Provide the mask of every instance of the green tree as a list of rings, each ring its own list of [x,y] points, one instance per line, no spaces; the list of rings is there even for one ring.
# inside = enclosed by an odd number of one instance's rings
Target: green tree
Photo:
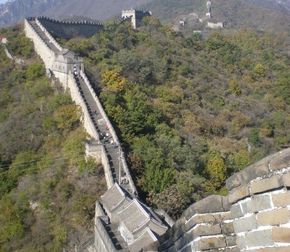
[[[206,171],[210,179],[211,183],[213,183],[214,187],[217,188],[221,188],[223,185],[226,179],[227,172],[227,168],[225,164],[224,158],[218,153],[216,152],[212,152],[214,153],[210,153],[207,162],[206,167]]]

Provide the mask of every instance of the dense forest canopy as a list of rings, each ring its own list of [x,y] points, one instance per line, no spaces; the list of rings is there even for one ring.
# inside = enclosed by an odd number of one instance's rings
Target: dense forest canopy
[[[289,144],[290,138],[289,124],[290,90],[289,57],[285,43],[288,38],[287,34],[274,35],[248,30],[240,30],[226,35],[219,32],[212,34],[206,39],[197,34],[187,37],[173,31],[153,17],[143,19],[144,26],[136,30],[132,29],[129,22],[118,24],[107,24],[104,30],[88,40],[76,38],[66,42],[66,46],[85,58],[86,69],[92,80],[99,81],[96,86],[106,110],[118,131],[126,151],[128,161],[142,196],[151,206],[163,208],[174,217],[179,216],[186,207],[194,201],[213,193],[223,194],[227,193],[224,187],[226,178],[255,161]]]
[[[88,231],[92,231],[92,220],[94,213],[94,203],[106,188],[102,168],[90,160],[86,162],[84,158],[84,143],[86,135],[79,121],[80,112],[71,100],[70,96],[64,93],[57,84],[52,85],[50,80],[46,77],[43,63],[35,55],[32,42],[25,38],[21,27],[0,30],[0,34],[8,38],[8,49],[14,56],[23,60],[23,64],[17,64],[6,57],[4,47],[0,44],[0,187],[0,251],[60,251],[68,245],[71,250],[77,242],[88,238]]]

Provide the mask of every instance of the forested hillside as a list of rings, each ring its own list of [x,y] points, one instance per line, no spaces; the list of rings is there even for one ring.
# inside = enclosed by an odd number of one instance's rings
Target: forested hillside
[[[192,202],[212,193],[225,194],[224,184],[227,177],[255,161],[289,144],[290,138],[290,76],[289,71],[290,59],[285,53],[288,49],[284,43],[287,36],[259,33],[249,30],[241,30],[228,35],[215,33],[205,40],[196,35],[188,38],[174,32],[169,28],[160,24],[154,17],[144,19],[144,26],[136,31],[131,28],[129,23],[107,25],[104,31],[97,34],[91,39],[82,40],[77,38],[67,42],[66,45],[83,57],[91,78],[100,80],[100,86],[96,87],[107,112],[118,130],[127,152],[127,157],[138,186],[147,202],[155,207],[164,208],[170,215],[177,217]]]
[[[88,232],[92,230],[92,220],[94,213],[94,205],[99,196],[106,189],[102,168],[98,166],[91,160],[87,163],[84,158],[84,143],[86,135],[79,121],[80,111],[72,102],[69,95],[64,93],[55,82],[53,86],[46,76],[43,64],[34,52],[32,42],[25,38],[21,26],[9,29],[1,30],[0,34],[8,38],[8,48],[13,55],[24,60],[20,66],[7,58],[2,45],[0,45],[0,183],[0,251],[61,251],[65,247],[72,249],[78,242],[88,238]]]

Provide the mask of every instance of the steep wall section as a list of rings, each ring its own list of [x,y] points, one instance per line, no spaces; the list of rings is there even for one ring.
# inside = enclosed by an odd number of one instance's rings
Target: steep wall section
[[[36,53],[40,56],[44,63],[46,68],[48,69],[52,67],[53,64],[55,59],[55,55],[54,51],[50,49],[46,43],[36,32],[33,28],[31,24],[29,23],[27,19],[25,19],[24,24],[24,28],[26,36],[32,40],[34,44],[34,46]]]
[[[76,37],[90,37],[94,35],[95,33],[103,28],[103,24],[89,21],[72,22],[66,21],[61,21],[45,17],[39,17],[38,20],[53,37],[57,37],[66,39],[70,39]]]
[[[231,177],[227,181],[227,186],[229,193],[228,197],[215,196],[211,196],[194,204],[185,211],[183,215],[175,224],[172,229],[168,231],[161,241],[160,251],[246,251],[259,252],[290,251],[290,149],[286,149],[282,151],[267,157]]]
[[[126,162],[124,154],[122,150],[116,133],[103,108],[97,96],[84,72],[82,60],[71,52],[62,48],[54,38],[47,30],[41,21],[53,22],[55,27],[69,26],[74,24],[64,22],[52,21],[45,18],[30,18],[25,21],[25,31],[27,36],[33,40],[36,52],[40,55],[45,64],[47,71],[51,73],[60,80],[64,88],[70,92],[72,98],[80,108],[82,113],[82,120],[84,127],[92,139],[93,144],[88,143],[86,147],[86,152],[88,156],[92,156],[102,162],[105,171],[105,175],[108,188],[112,186],[114,182],[120,183],[127,191],[133,195],[138,194]],[[97,27],[101,26],[98,24],[88,24]],[[76,70],[78,74],[73,74]],[[84,23],[79,25],[88,25]],[[108,141],[108,138],[113,140]]]

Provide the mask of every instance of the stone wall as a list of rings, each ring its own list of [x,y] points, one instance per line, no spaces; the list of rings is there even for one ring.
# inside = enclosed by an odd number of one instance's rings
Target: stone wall
[[[36,18],[36,22],[39,26],[41,29],[46,35],[50,40],[56,47],[57,49],[61,51],[62,49],[62,48],[59,44],[51,35],[45,28],[39,20],[40,19]]]
[[[77,85],[76,81],[72,73],[70,72],[67,74],[59,72],[53,72],[55,77],[59,79],[65,90],[68,90],[70,94],[72,99],[79,107],[82,114],[81,116],[81,120],[87,133],[96,141],[99,141],[99,135],[95,127],[88,110],[84,100]],[[33,40],[35,50],[44,62],[47,69],[51,69],[53,67],[56,57],[55,52],[52,51],[35,31],[28,21],[29,20],[25,20],[25,30],[26,36]],[[97,155],[104,168],[105,176],[108,188],[110,188],[113,184],[113,178],[109,163],[108,158],[105,151],[103,145],[99,149],[99,154]],[[44,29],[43,26],[39,28]],[[47,34],[47,30],[45,33]]]
[[[230,191],[229,198],[229,202],[232,204],[231,209],[235,233],[237,234],[237,243],[241,251],[290,251],[290,159],[290,149],[287,149],[266,158],[247,168],[243,171],[231,177],[227,182],[227,186]]]
[[[83,71],[80,71],[80,76],[82,77],[86,84],[89,88],[90,92],[93,97],[98,108],[106,124],[115,143],[119,146],[120,146],[120,143],[115,130],[114,129],[108,117],[105,112],[97,95],[91,85],[87,77]],[[129,169],[125,160],[125,156],[123,151],[121,149],[121,162],[123,169],[126,174],[126,176],[129,181],[130,186],[133,193],[137,193],[137,190],[134,183],[130,173]]]
[[[46,44],[39,36],[34,30],[28,21],[28,20],[25,19],[24,22],[24,28],[26,36],[32,40],[34,44],[34,48],[37,54],[40,56],[44,63],[46,68],[49,69],[51,68],[53,64],[55,59],[55,55],[53,51],[49,49],[49,48]]]
[[[152,13],[148,11],[144,11],[140,10],[131,9],[129,10],[123,10],[121,16],[124,20],[129,19],[131,19],[132,26],[134,29],[138,28],[141,24],[143,17],[150,16],[152,15]]]
[[[66,39],[70,39],[76,37],[90,37],[100,30],[103,29],[103,25],[100,23],[93,22],[89,21],[81,21],[75,22],[65,21],[61,21],[50,18],[44,17],[39,17],[38,19],[39,21],[52,36]]]
[[[161,241],[160,251],[246,251],[259,252],[290,251],[290,149],[287,149],[267,157],[234,175],[227,180],[227,186],[229,193],[227,197],[217,196],[211,196],[194,204],[187,209],[182,216],[166,234],[162,237]]]
[[[50,49],[46,43],[34,30],[28,20],[25,20],[25,31],[27,36],[33,40],[35,49],[37,53],[43,60],[47,69],[53,73],[55,77],[59,79],[65,90],[68,90],[73,100],[79,107],[82,113],[81,120],[85,129],[93,140],[100,143],[100,137],[88,110],[86,103],[77,84],[73,74],[70,69],[66,72],[55,71],[54,68],[57,60],[65,51],[47,30],[43,23],[45,21],[53,22],[57,26],[62,24],[67,25],[75,24],[68,22],[61,22],[44,18],[31,18],[38,26],[52,44],[57,48],[55,52]],[[83,70],[83,66],[81,66],[79,73],[93,98],[99,110],[101,115],[105,122],[116,145],[121,146],[115,131],[102,106],[100,101]],[[104,147],[100,145],[98,148],[99,154],[95,150],[93,154],[96,159],[101,162],[104,168],[106,181],[109,189],[114,183],[112,172],[106,151]],[[122,175],[128,179],[130,188],[133,194],[137,194],[137,191],[127,165],[123,151],[120,149],[121,158],[120,158],[122,169]],[[87,152],[88,156],[93,156],[88,147]],[[88,23],[78,23],[76,24],[84,25]],[[100,25],[91,23],[90,25]]]
[[[106,181],[107,187],[110,188],[114,185],[114,181],[107,154],[103,145],[102,145],[95,142],[93,143],[86,143],[86,157],[91,157],[95,159],[96,161],[101,163],[103,167]]]
[[[110,237],[107,232],[105,227],[103,223],[102,217],[98,217],[96,218],[95,219],[95,242],[94,244],[96,251],[109,252],[113,252],[117,251]],[[119,249],[118,251],[120,251]]]

